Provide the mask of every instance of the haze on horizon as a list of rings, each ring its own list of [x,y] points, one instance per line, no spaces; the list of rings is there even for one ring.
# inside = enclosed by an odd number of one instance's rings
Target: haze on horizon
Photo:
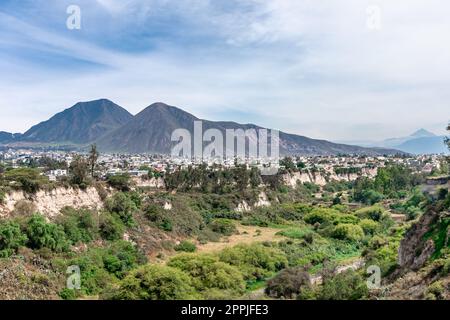
[[[4,0],[0,3],[0,131],[21,132],[80,101],[108,98],[135,114],[154,102],[160,101],[177,106],[201,118],[251,123],[292,133],[331,140],[377,140],[408,135],[421,127],[442,135],[450,118],[448,103],[450,99],[450,43],[448,39],[450,4],[435,0],[371,0],[322,1],[300,0],[173,0],[26,0],[22,1]],[[68,5],[78,5],[81,10],[81,30],[69,30],[66,26]]]

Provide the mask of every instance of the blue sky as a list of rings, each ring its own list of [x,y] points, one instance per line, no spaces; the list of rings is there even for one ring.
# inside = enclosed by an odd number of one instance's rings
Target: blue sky
[[[135,114],[153,102],[161,101],[178,106],[202,118],[254,123],[294,133],[332,140],[375,140],[409,134],[422,127],[441,134],[450,118],[450,44],[448,37],[450,26],[450,3],[434,0],[344,0],[112,0],[22,0],[0,0],[0,130],[20,132],[79,101],[108,98]],[[78,5],[81,10],[81,30],[69,30],[66,26],[68,5]],[[377,8],[376,29],[367,24],[374,17],[373,8]]]

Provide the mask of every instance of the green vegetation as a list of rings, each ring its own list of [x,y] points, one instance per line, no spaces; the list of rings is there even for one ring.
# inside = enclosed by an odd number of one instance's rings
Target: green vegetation
[[[176,251],[189,252],[195,252],[197,249],[195,244],[191,242],[187,241],[182,241],[181,243],[174,247],[175,252]]]

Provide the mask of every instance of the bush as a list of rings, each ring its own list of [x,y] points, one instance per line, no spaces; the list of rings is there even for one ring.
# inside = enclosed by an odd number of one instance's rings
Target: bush
[[[25,231],[28,238],[28,242],[27,243],[30,248],[35,249],[47,248],[53,251],[60,252],[68,250],[69,246],[69,242],[66,237],[66,236],[62,227],[52,223],[47,223],[44,217],[38,214],[34,214],[28,221]]]
[[[273,298],[285,298],[290,299],[294,298],[298,295],[302,294],[302,292],[311,290],[311,280],[308,272],[301,268],[288,268],[283,270],[276,276],[268,281],[265,291],[267,295]]]
[[[62,210],[62,214],[57,220],[58,224],[62,226],[67,237],[70,241],[74,244],[81,242],[84,243],[88,243],[92,241],[97,237],[99,228],[98,221],[94,215],[90,210],[84,209],[77,210],[72,208],[66,208]]]
[[[120,287],[118,291],[113,297],[114,299],[127,300],[181,300],[192,299],[196,297],[194,288],[191,284],[191,278],[185,273],[175,268],[150,264],[141,267],[133,271],[120,283]]]
[[[110,212],[116,215],[125,225],[131,226],[134,224],[133,215],[137,210],[136,204],[132,200],[128,195],[122,192],[118,192],[112,197],[106,201],[106,209]]]
[[[209,225],[212,231],[222,234],[226,236],[230,236],[236,233],[237,229],[234,222],[232,220],[226,219],[214,219]]]
[[[376,221],[380,221],[384,216],[385,211],[383,207],[376,205],[378,206],[373,206],[360,209],[355,212],[356,216],[360,218],[361,219],[370,219]]]
[[[223,262],[220,262],[216,256],[204,254],[180,254],[169,261],[168,266],[182,270],[191,276],[193,285],[197,290],[202,291],[213,289],[228,290],[237,294],[242,294],[245,289],[245,282],[242,274],[237,268]]]
[[[33,194],[37,192],[41,187],[49,182],[45,176],[41,176],[39,170],[31,168],[16,168],[5,172],[3,177],[5,181],[15,183],[17,187],[26,192]]]
[[[112,187],[122,192],[126,192],[130,190],[130,177],[127,173],[123,175],[118,175],[108,176],[107,181],[108,184]]]
[[[175,251],[190,252],[195,252],[197,249],[195,244],[191,242],[187,241],[182,241],[179,245],[175,246],[174,249]]]
[[[379,225],[377,222],[370,219],[362,219],[359,224],[360,226],[363,230],[366,235],[374,235],[376,232],[379,226]]]
[[[105,212],[100,216],[99,229],[100,234],[103,239],[113,241],[122,239],[125,229],[125,227],[122,222],[119,218],[108,213]]]
[[[27,239],[26,235],[22,233],[21,228],[20,230],[20,225],[14,222],[8,221],[9,222],[0,222],[0,258],[8,257],[17,252],[18,249],[26,243]]]
[[[305,223],[306,222],[313,225],[317,223],[321,224],[324,223],[333,223],[333,222],[336,218],[338,216],[339,212],[333,209],[318,208],[314,209],[309,213],[304,216]]]
[[[360,226],[351,224],[338,224],[334,229],[332,233],[332,236],[337,239],[343,240],[358,241],[362,240],[364,236],[364,232],[362,228]]]
[[[323,279],[323,283],[318,293],[318,300],[358,300],[367,297],[368,293],[368,288],[366,283],[363,277],[354,270],[348,270],[343,272],[332,277],[326,277]]]
[[[285,254],[278,249],[264,246],[261,244],[254,244],[250,245],[242,244],[231,248],[224,249],[219,255],[220,261],[224,262],[237,267],[243,273],[246,280],[261,280],[286,267],[288,264]]]

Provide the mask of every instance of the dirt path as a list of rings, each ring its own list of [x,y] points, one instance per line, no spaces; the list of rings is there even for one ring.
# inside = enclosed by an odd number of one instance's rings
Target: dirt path
[[[220,242],[210,242],[202,245],[198,245],[197,251],[203,253],[211,253],[220,251],[226,248],[234,246],[240,244],[249,244],[257,242],[272,241],[279,241],[286,238],[282,236],[276,235],[281,229],[273,228],[267,228],[252,226],[245,226],[239,225],[237,227],[239,233],[222,239]]]

